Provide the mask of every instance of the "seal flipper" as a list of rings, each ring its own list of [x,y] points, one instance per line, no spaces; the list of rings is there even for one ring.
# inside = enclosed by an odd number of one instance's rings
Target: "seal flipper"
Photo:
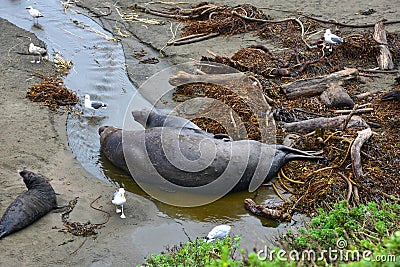
[[[220,139],[226,142],[228,142],[232,141],[231,135],[230,137],[228,134],[224,134],[220,133],[219,134],[215,134],[214,137],[214,139]]]
[[[289,162],[293,160],[326,160],[325,156],[320,156],[317,152],[313,153],[310,151],[305,152],[297,149],[281,145],[276,145],[275,149],[276,149],[275,155],[269,172],[267,176],[263,182],[268,182],[272,180],[277,174],[282,167]]]
[[[0,234],[0,239],[5,236],[6,236],[7,232],[5,231],[1,231]]]
[[[2,230],[0,232],[0,239],[5,236],[7,235],[7,231],[5,231],[2,229],[3,227],[1,224],[0,227]]]

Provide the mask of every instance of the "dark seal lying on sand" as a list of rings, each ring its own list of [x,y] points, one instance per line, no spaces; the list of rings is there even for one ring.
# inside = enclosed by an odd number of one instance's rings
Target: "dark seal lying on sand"
[[[130,131],[120,129],[113,126],[103,126],[99,130],[101,149],[104,154],[112,164],[129,173],[143,180],[141,182],[153,184],[163,183],[163,179],[173,184],[185,187],[200,187],[218,180],[222,177],[229,191],[255,190],[258,186],[273,179],[281,167],[292,160],[318,160],[324,158],[311,152],[307,152],[280,145],[269,145],[251,140],[245,140],[228,142],[210,137],[195,129],[185,128],[163,127],[149,128],[144,130]]]
[[[0,221],[0,238],[7,236],[28,226],[42,217],[52,210],[57,208],[56,194],[51,185],[47,181],[44,176],[23,169],[20,173],[28,190],[16,198],[14,202],[9,206]]]

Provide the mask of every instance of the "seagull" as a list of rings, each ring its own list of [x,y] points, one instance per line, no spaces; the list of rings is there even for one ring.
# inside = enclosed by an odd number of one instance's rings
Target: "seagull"
[[[326,29],[326,31],[324,35],[324,42],[328,44],[330,53],[332,50],[332,45],[335,44],[341,43],[343,42],[343,38],[340,37],[331,33],[330,29]]]
[[[227,236],[228,236],[231,229],[231,226],[227,225],[219,225],[215,227],[210,231],[205,239],[206,239],[207,243],[214,241],[216,239],[223,239]]]
[[[35,9],[31,6],[30,6],[25,9],[28,9],[29,13],[33,18],[34,24],[37,24],[38,24],[38,19],[39,17],[43,17],[43,16],[39,10]],[[35,23],[35,19],[36,19],[36,23]]]
[[[125,193],[125,189],[123,188],[119,188],[119,190],[115,192],[112,199],[112,203],[115,205],[116,209],[116,213],[121,213],[121,218],[126,218],[126,217],[123,210],[123,206],[126,202]],[[118,206],[121,206],[121,209],[118,208]]]
[[[34,55],[34,60],[30,62],[33,63],[40,63],[41,57],[47,54],[47,53],[46,49],[38,46],[36,46],[32,43],[30,43],[29,48],[28,50],[30,54]]]
[[[105,103],[97,101],[92,101],[90,100],[90,96],[89,94],[85,94],[85,98],[84,101],[85,108],[92,110],[92,116],[94,113],[94,111],[100,108],[105,108],[108,106]]]

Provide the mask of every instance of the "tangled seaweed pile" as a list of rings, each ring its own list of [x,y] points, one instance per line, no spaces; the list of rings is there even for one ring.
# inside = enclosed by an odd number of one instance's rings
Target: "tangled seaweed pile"
[[[182,30],[181,37],[186,37],[195,35],[210,34],[230,35],[247,32],[257,29],[261,22],[254,21],[250,22],[246,22],[240,15],[249,17],[255,20],[270,20],[271,18],[265,14],[255,6],[248,4],[244,4],[233,7],[223,5],[219,5],[206,2],[203,2],[199,4],[188,8],[181,8],[180,6],[176,5],[166,11],[153,9],[148,7],[144,7],[136,4],[131,8],[158,16],[172,18],[183,21],[189,21]]]
[[[204,97],[217,100],[212,102],[201,109],[200,113],[204,117],[192,119],[198,126],[212,133],[226,133],[236,140],[250,139],[267,141],[270,136],[274,136],[275,129],[272,120],[269,122],[265,120],[265,114],[269,111],[269,107],[266,103],[259,88],[254,87],[248,79],[242,79],[238,80],[226,81],[223,85],[210,83],[191,83],[178,86],[175,92],[175,100],[179,100],[179,96]],[[258,129],[269,129],[269,136],[266,136]]]
[[[71,222],[69,219],[69,214],[72,212],[76,205],[78,200],[78,196],[68,203],[68,205],[66,211],[62,213],[61,218],[62,221],[68,232],[69,232],[76,236],[81,236],[85,237],[93,235],[97,235],[96,227],[92,227],[94,226],[90,224],[90,222],[85,223],[75,222]]]
[[[257,20],[258,19],[264,20],[271,19],[255,6],[248,4],[244,4],[233,7],[227,6],[218,6],[214,5],[211,7],[206,9],[192,21],[182,29],[182,37],[198,34],[211,33],[218,33],[222,35],[230,35],[247,32],[257,29],[260,23],[256,21],[252,22],[247,22],[242,18],[235,14],[244,15]],[[197,8],[206,6],[201,4],[200,4]]]
[[[96,208],[92,206],[94,202],[98,200],[101,197],[99,197],[93,201],[90,205],[90,207],[97,210],[107,214],[107,220],[103,223],[97,224],[93,224],[89,222],[89,221],[85,223],[77,222],[72,222],[69,220],[69,216],[71,212],[72,212],[76,205],[78,200],[78,197],[76,197],[68,203],[68,204],[65,211],[61,214],[61,219],[68,232],[69,232],[76,236],[88,237],[89,236],[97,235],[97,229],[101,228],[103,226],[109,221],[110,215],[109,213],[98,208]]]
[[[77,104],[79,100],[75,93],[67,88],[63,84],[63,79],[51,77],[36,73],[33,75],[40,78],[44,80],[36,84],[31,87],[27,90],[26,97],[35,102],[39,102],[43,105],[48,106],[51,110],[55,111],[61,106],[69,106]]]

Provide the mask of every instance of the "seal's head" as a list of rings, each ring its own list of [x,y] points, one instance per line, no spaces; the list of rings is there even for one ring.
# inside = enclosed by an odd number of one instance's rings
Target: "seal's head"
[[[135,110],[131,112],[131,113],[135,121],[136,121],[142,125],[147,127],[149,123],[147,122],[151,119],[149,117],[155,114],[154,111],[146,110]]]
[[[101,137],[102,134],[109,126],[103,126],[99,128],[98,131],[98,132]]]
[[[47,183],[46,179],[41,175],[39,174],[37,174],[27,170],[23,170],[19,172],[19,173],[28,189],[34,188],[36,186],[45,183]]]
[[[115,132],[120,131],[122,130],[118,128],[113,126],[101,126],[98,131],[100,136],[100,144],[102,145],[105,139],[114,133]]]

